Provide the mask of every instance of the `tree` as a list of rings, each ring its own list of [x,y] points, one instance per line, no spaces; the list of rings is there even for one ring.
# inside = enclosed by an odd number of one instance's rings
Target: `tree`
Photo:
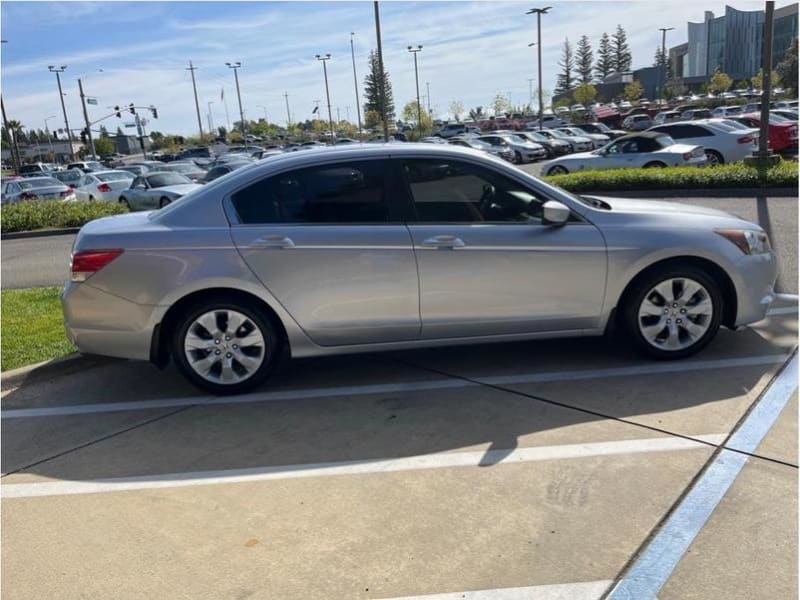
[[[602,80],[609,76],[614,71],[613,64],[614,66],[613,56],[610,39],[607,33],[605,31],[601,37],[599,47],[597,54],[597,61],[595,65],[595,72],[598,78]]]
[[[731,77],[720,71],[718,66],[708,83],[707,90],[713,93],[722,93],[727,91],[731,88],[733,81]]]
[[[460,100],[452,99],[449,105],[449,110],[457,122],[461,122],[461,116],[465,111],[464,104]]]
[[[115,150],[115,146],[113,142],[110,137],[101,135],[98,139],[94,140],[94,144],[95,150],[98,156],[102,156],[112,154]]]
[[[783,87],[795,97],[798,90],[798,39],[796,36],[785,55],[784,60],[777,64],[776,71],[782,83]]]
[[[672,76],[672,72],[671,63],[670,64],[668,53],[662,51],[663,49],[660,45],[656,49],[654,56],[654,61],[653,66],[658,67],[665,70],[660,72],[665,74],[664,78],[669,80]]]
[[[630,71],[632,62],[632,55],[627,42],[627,35],[624,29],[619,24],[611,39],[612,61],[612,72],[625,72]]]
[[[557,62],[560,69],[557,79],[555,94],[561,94],[567,92],[573,87],[573,80],[574,58],[572,47],[568,39],[565,39],[562,49],[561,59]]]
[[[585,84],[593,82],[593,54],[589,40],[586,35],[582,35],[578,42],[575,54],[575,71],[576,79],[581,83]]]
[[[760,89],[762,88],[763,80],[763,69],[759,69],[758,73],[751,79],[751,84],[753,88]],[[773,89],[780,84],[780,77],[776,71],[771,71],[770,75],[771,77],[771,85]]]
[[[590,83],[582,83],[574,90],[573,95],[575,101],[583,105],[588,105],[594,101],[597,95],[597,89]]]
[[[482,106],[478,106],[469,110],[469,118],[473,121],[477,121],[485,118],[485,114],[484,114]]]
[[[367,128],[371,128],[378,127],[381,123],[381,114],[376,110],[370,110],[365,112],[364,117],[364,126]]]
[[[510,102],[508,98],[501,92],[497,92],[492,102],[492,107],[494,111],[495,116],[504,115],[510,108]]]
[[[395,115],[395,109],[391,85],[388,72],[384,69],[382,73],[380,67],[377,52],[373,50],[370,53],[368,61],[368,71],[364,81],[365,87],[364,91],[365,99],[364,110],[365,114],[371,111],[375,111],[379,115],[383,114],[388,121],[392,121]],[[385,103],[381,93],[381,86],[385,95]]]
[[[99,137],[109,137],[109,134],[107,129],[104,125],[100,125],[99,130]]]
[[[637,101],[638,99],[642,97],[644,91],[642,86],[639,81],[633,81],[624,88],[623,94],[626,100],[633,102]]]
[[[664,90],[664,95],[665,99],[669,100],[678,96],[686,95],[687,89],[683,83],[682,79],[678,78],[672,78],[667,81]]]
[[[401,115],[402,119],[406,122],[410,122],[417,123],[418,118],[421,114],[421,121],[422,129],[425,130],[430,129],[432,125],[432,120],[429,114],[424,109],[418,114],[418,107],[416,99],[407,102],[404,106]]]

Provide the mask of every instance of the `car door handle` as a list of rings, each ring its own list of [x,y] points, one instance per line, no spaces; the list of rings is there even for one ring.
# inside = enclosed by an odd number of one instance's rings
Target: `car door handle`
[[[251,243],[251,247],[258,248],[282,248],[286,249],[295,247],[294,243],[288,236],[274,235],[259,237]]]
[[[466,247],[466,244],[459,238],[452,235],[440,235],[425,239],[422,243],[422,246],[426,248],[449,248],[453,249]]]

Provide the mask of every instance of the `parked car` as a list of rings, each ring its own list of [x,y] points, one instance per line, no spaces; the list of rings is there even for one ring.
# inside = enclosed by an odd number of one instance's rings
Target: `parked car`
[[[469,132],[480,133],[480,129],[475,127],[468,128],[468,126],[462,123],[452,123],[444,125],[433,135],[446,139]]]
[[[106,170],[106,167],[101,163],[97,161],[88,160],[90,161],[81,161],[69,163],[67,166],[67,170],[72,169],[79,169],[85,173],[96,171]]]
[[[504,147],[510,148],[514,154],[513,162],[517,163],[532,162],[546,158],[547,152],[542,146],[514,134],[504,133],[494,134],[482,135],[476,139],[483,141],[493,146]]]
[[[47,176],[54,178],[72,188],[76,188],[84,173],[79,169],[69,169],[64,171],[56,171],[48,172]]]
[[[714,108],[711,112],[711,116],[717,118],[725,118],[730,117],[736,115],[742,114],[744,108],[740,105],[735,105],[731,106],[722,106]]]
[[[541,134],[537,131],[521,131],[516,133],[518,136],[540,145],[546,150],[548,159],[567,154],[571,151],[571,147],[568,142],[558,139],[551,139],[546,136]]]
[[[563,132],[556,129],[543,129],[537,131],[537,133],[550,139],[554,139],[564,141],[570,145],[570,152],[579,152],[592,150],[594,147],[594,142],[589,138],[584,136],[568,135]]]
[[[677,111],[673,110],[663,111],[657,113],[653,119],[653,124],[658,125],[666,123],[680,121],[681,119],[681,113]]]
[[[489,153],[508,161],[513,162],[515,158],[514,152],[509,145],[493,145],[476,137],[458,136],[449,139],[448,143],[452,145],[460,146]]]
[[[193,162],[174,162],[163,165],[159,170],[163,172],[172,172],[181,174],[189,178],[192,182],[199,183],[205,176],[207,172],[200,168]]]
[[[36,177],[14,178],[3,182],[2,194],[3,198],[2,203],[7,204],[30,200],[57,200],[70,201],[75,200],[74,190],[65,184],[49,176],[40,176]]]
[[[743,114],[758,112],[760,112],[762,107],[762,102],[751,102],[745,105],[742,111]],[[773,101],[769,103],[770,109],[777,108],[776,103]]]
[[[194,183],[189,178],[177,173],[152,171],[136,178],[131,182],[129,187],[121,192],[119,196],[119,202],[127,206],[131,211],[148,210],[164,207],[179,198],[202,186]]]
[[[757,149],[758,131],[753,129],[749,130],[736,129],[727,124],[721,119],[707,119],[698,121],[671,123],[653,127],[649,131],[656,131],[668,134],[677,142],[692,145],[702,145],[710,166],[739,161]]]
[[[770,111],[770,114],[779,116],[791,122],[798,123],[798,111],[790,109],[775,109]]]
[[[120,170],[129,172],[135,176],[139,176],[151,171],[152,170],[150,167],[143,165],[123,165],[119,167],[116,167],[116,170]]]
[[[645,114],[634,114],[625,118],[622,123],[622,128],[629,131],[643,131],[652,126],[653,122],[649,115]]]
[[[551,129],[570,125],[568,122],[558,116],[545,114],[541,120],[541,127],[538,119],[527,123],[524,128],[527,130],[538,130],[542,128],[547,128]]]
[[[92,221],[81,229],[73,245],[70,275],[61,296],[67,335],[80,352],[152,361],[163,367],[171,359],[191,382],[215,394],[239,393],[263,384],[281,356],[304,357],[497,341],[602,335],[613,321],[643,353],[662,359],[684,358],[708,346],[722,325],[733,329],[763,319],[773,300],[777,266],[766,232],[757,225],[717,210],[675,203],[575,196],[487,155],[449,145],[404,144],[393,146],[361,146],[295,154],[257,164],[201,188],[156,213],[121,215]]]
[[[612,129],[602,122],[592,122],[588,123],[581,123],[574,125],[574,127],[581,130],[586,133],[591,134],[605,135],[608,138],[612,140],[623,136],[627,134],[627,132],[622,130]]]
[[[798,100],[783,100],[775,102],[775,108],[786,109],[786,108],[791,109],[798,110]]]
[[[561,127],[556,130],[570,137],[582,137],[590,139],[593,145],[593,148],[599,148],[606,144],[610,139],[608,135],[591,133],[586,132],[577,127]]]
[[[712,117],[711,111],[706,108],[696,108],[694,109],[689,109],[685,111],[681,114],[681,120],[686,121],[692,120],[707,119]]]
[[[346,137],[340,137],[342,138],[337,138],[335,142],[334,141],[335,145],[358,143],[358,140]]]
[[[773,151],[779,153],[792,151],[796,152],[798,148],[798,127],[797,123],[786,120],[781,120],[776,116],[770,115],[768,126],[768,133],[769,145]],[[761,115],[756,113],[751,113],[733,117],[732,119],[748,127],[760,130],[761,122]]]
[[[208,147],[194,147],[185,149],[177,153],[176,160],[182,160],[198,158],[213,158],[213,155]]]
[[[254,164],[253,161],[238,160],[240,161],[231,161],[220,164],[213,167],[207,172],[201,181],[203,183],[208,183],[240,168]]]
[[[573,154],[550,161],[544,166],[543,171],[548,175],[564,174],[582,170],[628,168],[662,168],[670,166],[702,166],[707,162],[702,145],[677,144],[668,134],[650,132],[642,132],[624,136],[595,151]]]
[[[83,201],[109,201],[114,202],[118,201],[121,191],[127,189],[135,178],[133,174],[127,171],[117,170],[108,170],[84,174],[75,191],[76,199]]]
[[[37,162],[32,164],[21,165],[18,171],[20,176],[39,176],[42,174],[51,172],[56,170],[55,166],[49,163]]]

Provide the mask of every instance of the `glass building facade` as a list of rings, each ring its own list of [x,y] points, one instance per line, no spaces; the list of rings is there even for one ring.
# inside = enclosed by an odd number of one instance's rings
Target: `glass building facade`
[[[775,10],[774,16],[773,37],[773,67],[782,61],[793,40],[798,37],[798,4],[793,4]]]

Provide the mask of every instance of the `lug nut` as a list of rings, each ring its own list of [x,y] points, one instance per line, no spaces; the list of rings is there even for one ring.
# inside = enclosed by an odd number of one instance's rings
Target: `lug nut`
[[[219,349],[215,351],[216,356],[217,355],[221,354],[221,352]]]
[[[682,319],[678,318],[676,321],[677,324],[681,324],[682,323]]]
[[[230,341],[231,337],[229,336],[225,336],[225,340],[228,341]]]
[[[667,319],[666,323],[669,324],[673,323],[672,322],[672,320],[671,319]]]
[[[678,306],[678,304],[676,303],[674,303],[672,304],[673,308],[677,308]]]
[[[215,339],[214,342],[215,344],[219,344],[220,342],[220,340],[219,339]]]
[[[238,350],[238,345],[235,344],[232,346],[234,350]]]
[[[687,312],[688,311],[684,308],[683,308],[680,310],[681,314],[686,314]]]
[[[226,353],[226,358],[231,358],[232,356],[232,354],[230,353]]]

